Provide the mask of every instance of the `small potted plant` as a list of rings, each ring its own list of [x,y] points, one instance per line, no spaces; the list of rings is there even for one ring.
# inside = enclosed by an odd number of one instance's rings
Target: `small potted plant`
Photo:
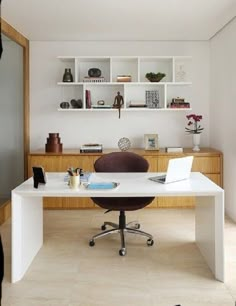
[[[188,127],[185,127],[186,132],[190,134],[193,134],[193,142],[194,148],[193,146],[193,151],[198,151],[201,149],[199,148],[200,142],[200,135],[204,129],[205,128],[201,127],[200,122],[202,119],[203,118],[202,115],[191,114],[186,116],[187,120],[188,118]]]
[[[150,73],[146,73],[145,77],[151,82],[160,82],[166,75],[165,73],[157,72],[159,73],[148,72]]]

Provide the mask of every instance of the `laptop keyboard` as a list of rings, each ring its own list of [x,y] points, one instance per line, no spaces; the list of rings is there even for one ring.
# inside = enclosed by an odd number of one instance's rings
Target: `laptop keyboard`
[[[166,178],[166,175],[160,175],[162,176],[150,177],[149,179],[156,182],[161,182],[159,181],[164,182],[165,182]]]
[[[157,180],[160,181],[165,182],[166,178],[167,177],[161,177]]]

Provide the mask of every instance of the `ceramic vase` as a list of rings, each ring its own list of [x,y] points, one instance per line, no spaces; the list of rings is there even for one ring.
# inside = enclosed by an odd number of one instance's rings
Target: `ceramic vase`
[[[70,68],[66,68],[63,76],[63,82],[73,82],[73,77],[71,71],[71,69]]]
[[[200,151],[199,144],[200,146],[200,138],[201,134],[193,134],[193,151]]]

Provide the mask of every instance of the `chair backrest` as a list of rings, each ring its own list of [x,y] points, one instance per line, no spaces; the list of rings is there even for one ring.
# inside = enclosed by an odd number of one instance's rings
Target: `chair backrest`
[[[139,155],[131,152],[113,152],[104,155],[97,159],[94,164],[94,168],[96,172],[147,172],[149,167],[149,164],[146,159]]]

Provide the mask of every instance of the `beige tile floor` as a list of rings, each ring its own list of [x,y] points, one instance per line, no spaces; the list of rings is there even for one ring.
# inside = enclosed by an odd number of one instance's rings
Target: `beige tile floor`
[[[155,244],[151,247],[147,247],[145,237],[133,236],[127,236],[127,254],[124,258],[117,254],[120,246],[119,235],[110,236],[98,241],[94,247],[88,247],[88,241],[91,236],[99,231],[103,220],[111,220],[116,222],[117,214],[113,212],[104,215],[102,210],[56,211],[44,211],[44,244],[21,282],[10,284],[10,219],[0,227],[3,242],[5,255],[5,278],[3,284],[3,295],[2,306],[43,306],[138,306],[172,306],[178,304],[182,306],[234,306],[236,299],[236,224],[226,218],[225,233],[226,259],[226,282],[222,283],[215,280],[213,276],[194,243],[194,209],[146,209],[126,214],[128,221],[138,218],[142,225],[142,229],[153,234],[155,239]]]

